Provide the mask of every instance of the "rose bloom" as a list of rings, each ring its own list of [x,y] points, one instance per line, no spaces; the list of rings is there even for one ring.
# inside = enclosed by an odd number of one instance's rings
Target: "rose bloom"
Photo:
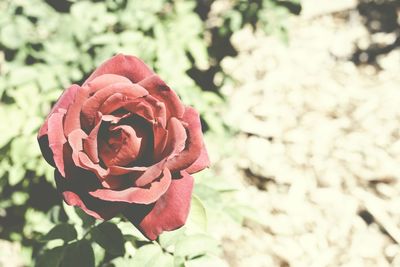
[[[178,96],[146,65],[139,59],[133,56],[117,55],[107,61],[97,68],[81,86],[75,84],[66,89],[55,104],[38,133],[38,140],[43,156],[55,169],[55,178],[57,187],[67,204],[79,207],[88,214],[98,219],[109,219],[121,213],[135,225],[147,238],[154,240],[165,230],[173,230],[183,226],[188,216],[193,186],[193,174],[209,166],[209,159],[204,145],[199,115],[195,109],[182,104]]]

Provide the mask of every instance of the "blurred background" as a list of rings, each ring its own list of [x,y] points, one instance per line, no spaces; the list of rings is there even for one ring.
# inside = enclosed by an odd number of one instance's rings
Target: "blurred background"
[[[57,0],[0,0],[0,267],[35,266],[63,267],[120,266],[255,266],[305,267],[344,266],[400,266],[400,107],[400,27],[400,1],[394,0],[214,0],[119,0],[89,1]],[[149,242],[121,217],[101,227],[79,211],[63,204],[54,186],[52,168],[42,159],[36,140],[36,134],[51,106],[65,88],[72,83],[82,83],[95,67],[116,53],[135,54],[152,67],[180,96],[185,103],[194,106],[201,112],[203,129],[212,163],[211,168],[196,175],[196,186],[188,224],[179,230],[164,234],[155,242]]]

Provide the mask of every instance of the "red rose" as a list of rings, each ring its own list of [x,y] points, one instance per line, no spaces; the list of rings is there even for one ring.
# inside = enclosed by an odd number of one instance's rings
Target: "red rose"
[[[82,86],[74,85],[65,90],[53,108],[39,131],[38,138],[41,150],[45,158],[55,169],[55,177],[58,190],[62,193],[67,204],[79,207],[88,214],[96,218],[109,219],[121,212],[146,236],[153,241],[162,231],[177,229],[185,223],[189,211],[193,182],[192,174],[206,168],[209,163],[207,152],[204,146],[199,115],[194,109],[183,105],[178,97],[152,70],[136,57],[131,56],[117,55],[104,63],[86,80]]]

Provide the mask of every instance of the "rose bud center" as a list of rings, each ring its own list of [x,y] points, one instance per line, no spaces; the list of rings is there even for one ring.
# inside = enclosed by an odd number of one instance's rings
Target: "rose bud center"
[[[98,140],[99,144],[99,154],[100,158],[106,166],[125,166],[138,159],[147,145],[146,131],[138,127],[127,125],[111,125],[108,129],[108,134],[102,139]]]

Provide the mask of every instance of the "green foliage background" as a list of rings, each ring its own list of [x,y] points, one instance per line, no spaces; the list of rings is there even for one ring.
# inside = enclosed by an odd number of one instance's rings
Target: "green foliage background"
[[[229,152],[229,139],[231,132],[222,122],[219,115],[223,111],[224,101],[218,94],[218,86],[214,84],[208,89],[204,85],[202,75],[213,75],[219,71],[219,62],[232,51],[219,47],[215,40],[223,40],[229,44],[230,34],[247,24],[262,28],[269,33],[277,33],[285,37],[284,21],[293,6],[298,7],[297,1],[277,1],[273,0],[255,1],[232,0],[230,10],[223,17],[224,24],[218,29],[209,29],[204,25],[208,15],[199,13],[202,7],[209,7],[213,1],[175,0],[120,0],[88,1],[0,0],[0,116],[1,120],[0,127],[0,238],[22,244],[22,259],[26,266],[188,266],[223,266],[220,244],[212,235],[212,225],[228,220],[235,220],[239,223],[249,210],[235,202],[234,189],[229,182],[229,177],[219,177],[212,168],[196,176],[195,195],[192,200],[192,208],[187,225],[179,230],[163,234],[157,242],[149,242],[129,223],[120,218],[105,222],[97,222],[80,211],[63,204],[55,189],[53,178],[53,169],[42,158],[36,140],[37,131],[54,102],[65,88],[73,83],[80,83],[102,62],[117,53],[133,54],[139,57],[152,67],[180,96],[184,103],[194,106],[201,112],[208,146],[221,145],[217,155],[210,155],[215,160]]]

